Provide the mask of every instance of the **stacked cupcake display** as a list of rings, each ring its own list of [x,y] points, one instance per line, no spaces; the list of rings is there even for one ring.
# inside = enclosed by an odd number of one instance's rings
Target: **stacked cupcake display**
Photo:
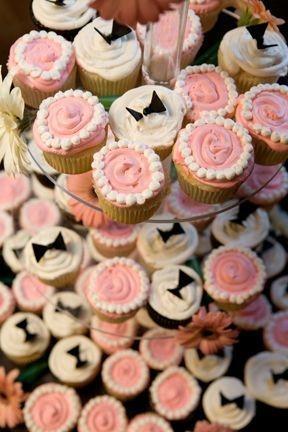
[[[288,407],[287,389],[288,317],[288,259],[287,206],[288,176],[285,165],[288,154],[288,86],[276,82],[288,72],[288,47],[281,33],[263,23],[241,27],[225,33],[218,52],[218,65],[193,62],[207,32],[214,26],[222,9],[229,6],[243,8],[242,0],[191,0],[182,51],[178,59],[182,69],[175,78],[173,88],[142,82],[143,49],[148,32],[141,20],[134,29],[117,21],[101,18],[88,0],[32,0],[30,9],[37,29],[19,38],[11,47],[8,64],[14,86],[20,90],[27,109],[36,115],[22,135],[27,145],[30,164],[28,175],[8,176],[7,162],[0,174],[0,249],[4,278],[0,285],[0,361],[7,369],[20,368],[25,391],[25,373],[37,373],[30,383],[29,394],[11,415],[1,414],[2,396],[8,393],[4,368],[0,368],[0,425],[12,430],[22,422],[31,432],[103,432],[244,431],[257,430],[260,402],[276,409]],[[174,6],[167,13],[159,39],[164,55],[169,41],[175,37]]]

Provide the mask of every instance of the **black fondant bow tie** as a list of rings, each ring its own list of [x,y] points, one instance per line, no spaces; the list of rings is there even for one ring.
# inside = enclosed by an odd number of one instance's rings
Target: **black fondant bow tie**
[[[264,40],[264,35],[267,29],[268,25],[268,23],[261,23],[263,24],[251,25],[246,27],[253,39],[255,39],[257,44],[257,48],[260,50],[261,49],[266,49],[268,48],[277,46],[277,44],[265,45]]]
[[[37,338],[37,333],[30,332],[28,328],[29,324],[28,319],[26,318],[17,323],[16,326],[18,328],[22,330],[25,334],[25,342],[31,342]]]
[[[288,381],[288,370],[287,368],[284,372],[280,373],[276,373],[272,372],[272,376],[274,384],[276,384],[281,380]]]
[[[64,312],[68,312],[68,313],[78,319],[81,314],[82,310],[82,305],[76,306],[78,307],[73,307],[66,305],[60,300],[58,300],[56,305],[55,308],[55,312],[59,312],[60,313],[64,311]]]
[[[111,33],[108,35],[103,34],[100,30],[95,27],[94,28],[97,33],[110,45],[114,41],[123,37],[132,32],[132,29],[128,27],[118,23],[117,21],[113,20],[113,24]]]
[[[220,392],[221,404],[221,406],[227,406],[225,405],[235,404],[239,409],[243,410],[244,408],[245,400],[245,396],[243,395],[231,400],[227,398]]]
[[[236,215],[231,219],[233,223],[237,224],[238,225],[242,225],[243,222],[252,214],[256,211],[258,207],[252,203],[245,201],[239,205],[237,215]]]
[[[45,0],[47,1],[54,4],[54,5],[62,7],[66,6],[65,1],[66,0]]]
[[[190,284],[195,280],[187,274],[181,270],[179,270],[179,276],[178,283],[177,287],[169,289],[168,290],[169,292],[182,300],[183,298],[181,294],[181,290],[186,286]]]
[[[48,250],[58,250],[65,251],[67,250],[61,231],[53,242],[47,245],[43,245],[32,243],[32,246],[35,258],[37,262],[39,262]]]
[[[87,359],[83,360],[81,358],[81,354],[80,345],[77,345],[70,350],[66,353],[74,357],[76,361],[76,368],[83,368],[83,367],[87,366],[88,363]]]
[[[185,234],[185,232],[180,223],[176,222],[178,223],[173,223],[172,229],[168,231],[164,231],[160,229],[157,228],[157,230],[161,238],[164,243],[167,243],[168,241],[171,237],[183,234]]]
[[[143,110],[143,114],[130,108],[126,107],[126,109],[134,118],[137,122],[141,120],[145,114],[146,117],[150,114],[155,113],[161,113],[166,111],[166,107],[165,106],[156,92],[157,91],[153,91],[153,92],[150,104]]]
[[[267,239],[262,243],[261,249],[261,253],[263,253],[269,250],[274,247],[274,243],[271,240]]]

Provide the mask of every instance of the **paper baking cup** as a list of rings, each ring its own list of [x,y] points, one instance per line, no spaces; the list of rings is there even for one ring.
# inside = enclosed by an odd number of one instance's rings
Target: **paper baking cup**
[[[79,270],[71,272],[58,277],[52,280],[50,279],[45,279],[38,276],[40,275],[34,275],[42,282],[47,285],[50,285],[56,288],[61,288],[69,285],[74,283],[79,273]]]
[[[255,138],[253,138],[253,142],[255,158],[255,163],[259,164],[260,165],[276,165],[285,162],[288,157],[288,149],[284,152],[278,152],[270,148],[263,140]]]

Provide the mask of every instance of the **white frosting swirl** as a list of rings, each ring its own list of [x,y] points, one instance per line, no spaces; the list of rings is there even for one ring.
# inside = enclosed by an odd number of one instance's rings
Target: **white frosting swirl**
[[[273,302],[278,308],[283,309],[288,309],[288,294],[287,290],[288,284],[288,275],[280,277],[275,280],[274,280],[271,286],[271,290],[270,292],[271,298]]]
[[[74,45],[76,52],[76,59],[79,66],[89,72],[98,74],[105,79],[111,81],[117,81],[122,79],[133,73],[140,63],[141,59],[141,51],[140,46],[134,31],[125,36],[114,41],[109,45],[95,29],[96,28],[105,35],[111,34],[112,25],[112,21],[106,21],[100,18],[96,18],[93,22],[85,26],[78,34],[74,40]]]
[[[17,273],[24,269],[24,258],[23,256],[24,248],[28,241],[30,240],[31,236],[26,230],[19,230],[12,236],[7,239],[4,243],[2,253],[5,261],[7,265],[11,268],[13,272]]]
[[[258,77],[285,76],[288,71],[288,48],[282,35],[276,31],[266,30],[263,42],[267,45],[277,44],[277,46],[265,49],[258,49],[256,40],[253,39],[248,30],[244,27],[239,27],[226,33],[220,45],[220,52],[223,58],[222,61],[224,69],[233,77],[239,73],[241,69],[248,73]]]
[[[285,249],[280,242],[277,242],[274,238],[269,236],[267,239],[268,242],[272,244],[272,247],[265,251],[261,252],[261,257],[264,263],[267,275],[268,278],[272,278],[276,276],[282,272],[286,266],[287,258]]]
[[[186,368],[197,378],[204,382],[209,382],[214,380],[218,378],[226,373],[231,363],[232,359],[232,355],[233,347],[224,347],[224,354],[225,352],[224,358],[220,356],[214,355],[207,355],[202,358],[200,358],[196,349],[188,349],[184,351],[184,359]]]

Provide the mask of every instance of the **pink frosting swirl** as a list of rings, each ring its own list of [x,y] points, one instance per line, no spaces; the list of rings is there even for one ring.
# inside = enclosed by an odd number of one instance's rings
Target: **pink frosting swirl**
[[[39,38],[27,43],[24,55],[25,61],[31,65],[39,67],[43,71],[49,71],[53,68],[54,64],[60,57],[62,53],[62,49],[60,44],[57,41],[46,38]]]
[[[113,189],[121,193],[139,193],[148,188],[151,181],[151,173],[148,160],[143,153],[140,153],[132,149],[124,148],[118,148],[110,151],[105,157],[105,165],[104,172],[106,177],[109,181]]]
[[[47,432],[64,429],[71,414],[71,407],[69,402],[65,394],[56,391],[49,393],[40,395],[34,403],[31,409],[31,415],[34,421],[38,428]]]
[[[48,293],[50,294],[52,289],[51,286],[44,284],[38,279],[31,274],[28,273],[24,271],[20,280],[21,291],[23,296],[26,300],[32,300],[43,299],[43,294],[44,296]]]
[[[262,187],[269,180],[269,184],[266,185],[264,189],[267,194],[267,191],[277,190],[283,186],[283,182],[284,178],[283,172],[278,172],[276,176],[271,180],[271,179],[280,166],[279,165],[267,166],[255,164],[252,174],[248,178],[244,184],[248,186],[255,191]]]
[[[89,432],[112,432],[116,431],[119,427],[119,422],[118,418],[117,413],[113,405],[108,402],[103,402],[94,406],[88,415],[87,422]]]
[[[260,296],[257,298],[242,309],[241,310],[234,313],[234,316],[241,318],[254,318],[256,322],[257,321],[262,320],[260,319],[264,318],[270,313],[269,304],[264,296]]]
[[[178,350],[179,350],[179,346],[177,343],[176,339],[172,338],[167,339],[161,338],[159,338],[151,339],[148,343],[149,350],[152,357],[161,362],[166,360],[172,357],[173,359]],[[163,332],[163,336],[168,334],[164,333]]]
[[[119,385],[126,388],[132,387],[136,385],[141,377],[141,365],[136,357],[127,355],[120,358],[111,365],[110,374],[111,377],[114,382]]]
[[[175,373],[170,375],[159,385],[158,392],[158,397],[160,402],[164,407],[168,409],[175,410],[180,409],[184,407],[190,402],[191,398],[191,390],[184,376],[175,372]]]
[[[179,20],[179,16],[177,12],[173,11],[169,11],[162,15],[160,20],[156,26],[155,24],[155,36],[154,34],[155,39],[163,49],[171,49],[176,48],[177,39],[178,35],[178,25],[177,21]],[[187,39],[192,30],[191,20],[188,18],[185,31],[185,39]]]
[[[288,133],[288,97],[278,92],[264,91],[256,96],[253,100],[252,110],[253,118],[253,122],[261,125],[266,126],[279,133]]]
[[[0,188],[1,192],[0,197],[0,209],[10,209],[10,205],[16,204],[14,205],[16,206],[22,202],[23,202],[29,197],[30,193],[30,185],[29,180],[26,176],[18,175],[14,178],[7,175],[2,171],[0,174]]]
[[[109,220],[104,224],[99,227],[98,227],[97,231],[105,237],[110,239],[119,238],[126,238],[130,236],[133,232],[133,228],[131,225],[127,225],[115,222],[116,221],[111,221]]]
[[[288,313],[286,314],[281,313],[278,318],[277,315],[274,315],[273,320],[272,329],[273,335],[275,339],[278,344],[283,346],[284,347],[288,347]]]

